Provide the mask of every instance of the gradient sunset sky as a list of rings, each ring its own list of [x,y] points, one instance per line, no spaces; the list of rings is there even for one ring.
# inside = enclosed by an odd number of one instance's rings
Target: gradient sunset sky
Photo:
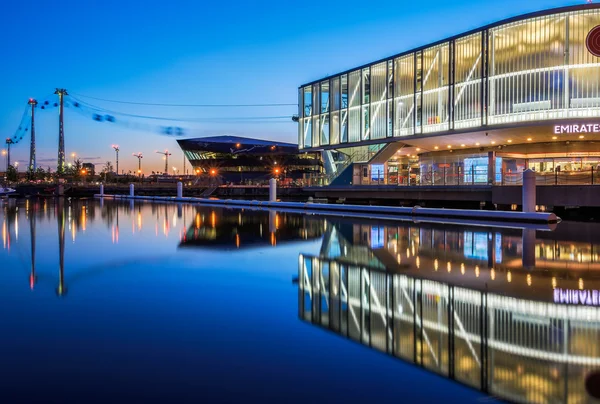
[[[82,97],[153,103],[186,104],[296,104],[298,85],[509,17],[550,8],[585,3],[585,1],[533,0],[476,1],[472,0],[412,2],[380,0],[374,3],[354,0],[314,2],[265,0],[253,2],[68,0],[46,1],[8,1],[0,14],[1,66],[4,96],[0,98],[0,130],[4,138],[14,135],[29,98],[57,100],[51,95],[56,87],[64,88],[84,101],[114,111],[137,115],[181,118],[195,122],[169,123],[132,117],[124,119],[121,125],[96,122],[89,116],[67,108],[65,114],[65,139],[67,162],[73,152],[85,161],[100,164],[115,157],[110,144],[120,144],[120,168],[127,170],[137,169],[137,160],[131,153],[144,152],[144,173],[165,168],[162,158],[154,151],[168,149],[173,152],[171,166],[182,167],[182,154],[174,139],[160,134],[159,126],[180,125],[189,137],[223,135],[227,134],[290,142],[297,142],[297,125],[289,119],[228,122],[229,118],[290,116],[298,112],[296,106],[231,108],[198,108],[146,106],[110,103]],[[36,118],[38,165],[56,167],[58,131],[58,110],[38,110]],[[25,167],[28,157],[29,137],[13,147],[13,158]]]

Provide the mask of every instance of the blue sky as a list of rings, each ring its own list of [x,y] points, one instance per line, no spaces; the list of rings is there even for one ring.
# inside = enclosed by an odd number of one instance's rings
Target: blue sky
[[[585,1],[535,0],[474,1],[470,0],[414,2],[379,0],[376,4],[356,0],[313,2],[264,0],[256,2],[155,1],[33,0],[6,2],[0,15],[0,49],[4,96],[0,98],[0,131],[6,138],[15,132],[29,97],[43,99],[58,87],[66,88],[70,93],[108,99],[155,103],[202,104],[296,103],[298,85],[514,15],[556,7],[585,3]],[[155,150],[173,150],[171,166],[182,167],[182,154],[173,138],[160,135],[157,123],[130,118],[128,124],[147,124],[142,131],[108,123],[100,123],[67,108],[65,117],[66,154],[75,153],[86,161],[97,163],[115,159],[110,144],[121,145],[120,167],[128,170],[138,168],[133,152],[144,152],[144,171],[158,170],[165,165]],[[293,106],[270,108],[165,108],[108,103],[82,98],[94,105],[133,114],[187,118],[290,116],[298,110]],[[251,123],[205,122],[181,123],[189,135],[205,136],[226,134],[296,142],[297,124],[286,120],[279,123]],[[55,167],[58,132],[57,110],[38,111],[36,128],[38,143],[38,165]],[[14,147],[13,158],[26,162],[29,150],[27,138]]]

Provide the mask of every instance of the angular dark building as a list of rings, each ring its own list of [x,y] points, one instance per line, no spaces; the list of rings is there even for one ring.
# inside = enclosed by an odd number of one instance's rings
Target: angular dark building
[[[178,144],[193,167],[196,175],[205,175],[218,178],[221,183],[244,184],[260,184],[265,183],[271,178],[276,177],[283,183],[305,183],[311,178],[324,173],[323,165],[319,152],[300,152],[298,146],[294,144],[233,136],[217,136],[212,137],[178,140]]]

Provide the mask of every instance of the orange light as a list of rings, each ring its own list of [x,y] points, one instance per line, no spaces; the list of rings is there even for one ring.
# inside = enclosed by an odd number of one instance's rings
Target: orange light
[[[238,142],[236,145],[237,148],[240,148],[241,146],[240,142],[239,144]]]
[[[138,173],[141,173],[141,170],[138,169]]]
[[[200,169],[196,169],[196,173],[199,174],[200,173]]]
[[[211,169],[210,173],[212,174],[210,175],[216,175],[216,170],[215,169]]]
[[[275,170],[275,174],[279,174],[280,171],[277,167]]]

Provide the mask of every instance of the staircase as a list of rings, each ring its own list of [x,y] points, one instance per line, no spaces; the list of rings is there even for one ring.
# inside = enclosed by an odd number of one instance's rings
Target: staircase
[[[201,197],[206,198],[211,196],[218,188],[218,186],[212,186],[206,189],[201,193]]]

